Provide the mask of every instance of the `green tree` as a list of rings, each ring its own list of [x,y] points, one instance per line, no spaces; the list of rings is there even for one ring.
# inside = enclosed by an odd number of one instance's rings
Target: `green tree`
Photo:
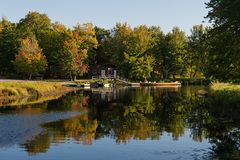
[[[208,9],[210,9],[206,18],[209,18],[210,22],[212,22],[214,27],[219,28],[226,29],[230,29],[227,31],[235,31],[236,36],[238,33],[239,35],[240,17],[240,13],[239,15],[240,9],[239,11],[240,6],[240,2],[237,0],[227,1],[229,0],[210,0],[210,2],[206,3]]]
[[[51,21],[47,15],[46,14],[42,14],[37,12],[29,12],[25,17],[20,20],[17,26],[20,31],[20,33],[24,35],[24,36],[32,33],[33,34],[35,35],[38,41],[40,41],[39,38],[40,35],[43,31],[51,29]]]
[[[161,52],[159,53],[161,53],[158,57],[158,64],[163,76],[163,79],[169,79],[172,75],[174,79],[175,77],[175,75],[183,75],[186,69],[185,67],[185,63],[186,49],[187,39],[185,33],[178,28],[179,27],[174,27],[172,31],[167,34],[162,42],[162,46],[160,50]]]
[[[152,37],[151,33],[148,27],[144,26],[139,26],[133,29],[126,23],[122,24],[118,23],[114,29],[108,41],[107,40],[106,46],[109,46],[109,50],[106,51],[109,56],[110,61],[113,65],[112,66],[117,68],[121,74],[125,77],[132,79],[141,79],[145,78],[150,77],[153,70],[154,62],[154,56],[148,52],[152,46],[152,42],[153,44]]]
[[[153,26],[149,28],[149,30],[151,33],[153,40],[153,46],[151,50],[150,48],[150,54],[151,52],[155,59],[154,68],[154,73],[152,73],[153,78],[158,80],[162,78],[163,74],[162,70],[163,56],[166,53],[164,49],[165,45],[165,35],[161,29],[161,28],[157,26]]]
[[[66,76],[61,72],[64,70],[63,67],[61,60],[65,58],[64,55],[64,42],[71,38],[71,30],[69,29],[65,26],[59,23],[56,23],[52,24],[52,30],[47,30],[41,33],[40,38],[41,40],[40,45],[43,50],[43,54],[44,53],[46,57],[48,62],[48,66],[47,75],[51,77],[56,77],[54,78],[61,76],[59,77]]]
[[[151,72],[153,72],[154,58],[153,56],[149,55],[144,55],[140,57],[134,56],[129,56],[126,52],[124,61],[126,65],[126,66],[130,67],[128,71],[128,77],[132,79],[140,79],[140,80],[144,78],[150,78],[151,76]],[[127,67],[125,71],[126,73],[127,69]]]
[[[191,34],[188,38],[188,50],[186,58],[187,66],[187,71],[190,78],[193,78],[197,76],[203,76],[204,70],[205,70],[207,53],[207,47],[206,40],[207,28],[202,25],[195,25],[191,30]]]
[[[207,77],[218,80],[223,81],[240,81],[240,71],[239,73],[240,65],[240,56],[239,54],[240,50],[239,46],[240,38],[239,39],[240,32],[239,28],[240,24],[240,2],[237,0],[227,1],[229,0],[211,0],[207,4],[207,6],[210,10],[207,17],[213,23],[213,27],[209,33],[208,39],[209,49],[207,68],[206,73]]]
[[[182,72],[186,71],[184,60],[187,51],[186,50],[187,41],[186,36],[184,32],[179,29],[181,28],[175,27],[174,27],[171,33],[168,34],[167,37],[169,41],[168,40],[169,53],[173,55],[173,62],[171,65],[172,70],[171,71],[174,78],[176,74],[181,75],[185,74]]]
[[[112,55],[112,54],[109,50],[110,31],[103,28],[95,27],[96,36],[98,43],[98,45],[97,49],[96,49],[91,52],[90,53],[88,57],[88,62],[90,67],[105,66],[109,67],[112,66],[113,66]]]
[[[8,20],[4,18],[3,17],[1,22],[0,20],[0,67],[1,69],[0,74],[9,74],[14,72],[14,67],[12,63],[10,62],[13,61],[15,59],[15,55],[17,54],[19,46],[20,46],[20,38],[18,34],[16,29],[16,25],[8,21]]]
[[[151,34],[149,31],[148,27],[144,26],[135,27],[128,38],[128,41],[126,41],[126,49],[124,52],[124,58],[125,72],[128,78],[137,79],[148,78],[152,75],[150,75],[153,70],[154,62],[154,57],[148,51],[152,48],[152,44],[153,40]]]
[[[33,74],[34,75],[39,74],[39,73],[44,72],[47,66],[47,61],[45,57],[42,52],[42,49],[40,48],[39,47],[36,39],[32,37],[33,38],[31,38],[25,37],[27,38],[22,39],[22,43],[18,53],[16,56],[14,63],[16,67],[16,70],[20,73],[22,73],[29,76],[29,79],[31,79]]]
[[[132,31],[132,29],[127,23],[121,24],[122,23],[117,23],[112,32],[111,39],[110,37],[108,45],[109,47],[109,51],[107,52],[111,52],[108,54],[112,54],[112,58],[115,63],[115,67],[119,70],[120,74],[126,75],[125,65],[123,64],[124,58],[124,53],[127,49],[127,42],[129,38]]]

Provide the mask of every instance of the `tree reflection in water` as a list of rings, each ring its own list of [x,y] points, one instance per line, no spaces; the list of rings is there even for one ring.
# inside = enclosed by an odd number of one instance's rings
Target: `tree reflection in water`
[[[177,140],[183,136],[186,130],[191,131],[191,137],[194,141],[201,142],[205,139],[209,139],[212,144],[212,148],[209,154],[209,158],[230,159],[240,159],[240,137],[239,126],[240,100],[233,103],[227,99],[218,95],[203,98],[198,96],[195,92],[200,88],[194,87],[184,87],[180,89],[139,88],[124,88],[105,93],[93,93],[89,91],[75,93],[49,103],[47,107],[48,111],[59,109],[60,110],[77,110],[84,113],[74,118],[43,124],[45,130],[44,134],[38,135],[23,145],[29,153],[33,153],[46,152],[50,146],[50,143],[64,143],[71,139],[78,143],[86,145],[91,145],[94,140],[106,137],[115,139],[117,143],[128,143],[132,140],[159,140],[164,133],[168,133],[172,135],[173,140]]]

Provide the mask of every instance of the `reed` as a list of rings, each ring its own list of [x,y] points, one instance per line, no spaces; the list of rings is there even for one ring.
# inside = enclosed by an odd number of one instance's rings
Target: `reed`
[[[210,87],[213,91],[235,91],[239,92],[238,91],[240,92],[240,84],[223,83],[212,83]]]
[[[66,88],[59,83],[55,82],[43,82],[35,81],[37,82],[31,81],[23,81],[19,82],[0,82],[0,98],[9,97],[17,97],[36,96],[43,96],[52,92],[56,92],[61,90],[65,90]]]
[[[217,103],[218,106],[224,106],[239,107],[240,103],[240,85],[236,84],[226,83],[214,83],[210,86],[211,92],[211,97],[214,102]]]

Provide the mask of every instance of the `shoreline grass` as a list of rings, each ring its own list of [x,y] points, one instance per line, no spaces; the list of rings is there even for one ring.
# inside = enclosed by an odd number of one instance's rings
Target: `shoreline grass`
[[[229,91],[240,92],[240,84],[223,83],[212,83],[210,87],[213,91]]]
[[[13,96],[21,97],[24,96],[42,96],[49,92],[56,90],[62,89],[63,87],[61,84],[53,82],[34,82],[22,81],[20,82],[1,82],[0,85],[0,97]]]
[[[224,106],[239,107],[240,103],[240,84],[222,83],[214,83],[210,86],[211,92],[211,97],[213,102],[214,100],[215,104],[216,104],[220,106]]]
[[[44,98],[48,100],[52,97],[60,97],[60,95],[62,95],[71,91],[76,90],[76,89],[63,86],[62,83],[58,82],[35,81],[18,81],[14,82],[10,81],[12,82],[0,82],[0,106],[8,105],[17,100],[22,99],[31,99],[35,101],[36,101],[40,98],[46,97]]]

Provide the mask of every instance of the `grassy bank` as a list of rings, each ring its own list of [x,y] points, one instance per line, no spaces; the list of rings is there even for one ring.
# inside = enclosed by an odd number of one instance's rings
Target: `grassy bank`
[[[29,99],[34,100],[45,97],[45,99],[50,99],[46,97],[57,97],[62,94],[66,93],[72,90],[72,89],[62,86],[62,84],[57,82],[45,82],[35,81],[37,82],[31,81],[21,81],[17,82],[0,82],[0,106],[4,105],[8,105],[8,104],[13,102],[18,99],[25,99],[26,103]]]
[[[219,106],[224,106],[239,107],[240,105],[240,85],[236,84],[224,83],[214,83],[210,86],[211,92],[211,94],[210,94],[213,101]]]
[[[36,96],[43,96],[47,94],[49,94],[54,91],[58,91],[64,89],[64,88],[60,83],[48,82],[30,82],[25,81],[21,82],[1,82],[0,85],[0,97],[17,97]]]
[[[211,85],[211,89],[214,91],[232,91],[236,92],[235,91],[240,93],[240,84],[223,83],[212,83]]]
[[[178,81],[183,85],[209,85],[210,83],[210,81],[204,78],[177,78],[174,80],[171,81]]]

